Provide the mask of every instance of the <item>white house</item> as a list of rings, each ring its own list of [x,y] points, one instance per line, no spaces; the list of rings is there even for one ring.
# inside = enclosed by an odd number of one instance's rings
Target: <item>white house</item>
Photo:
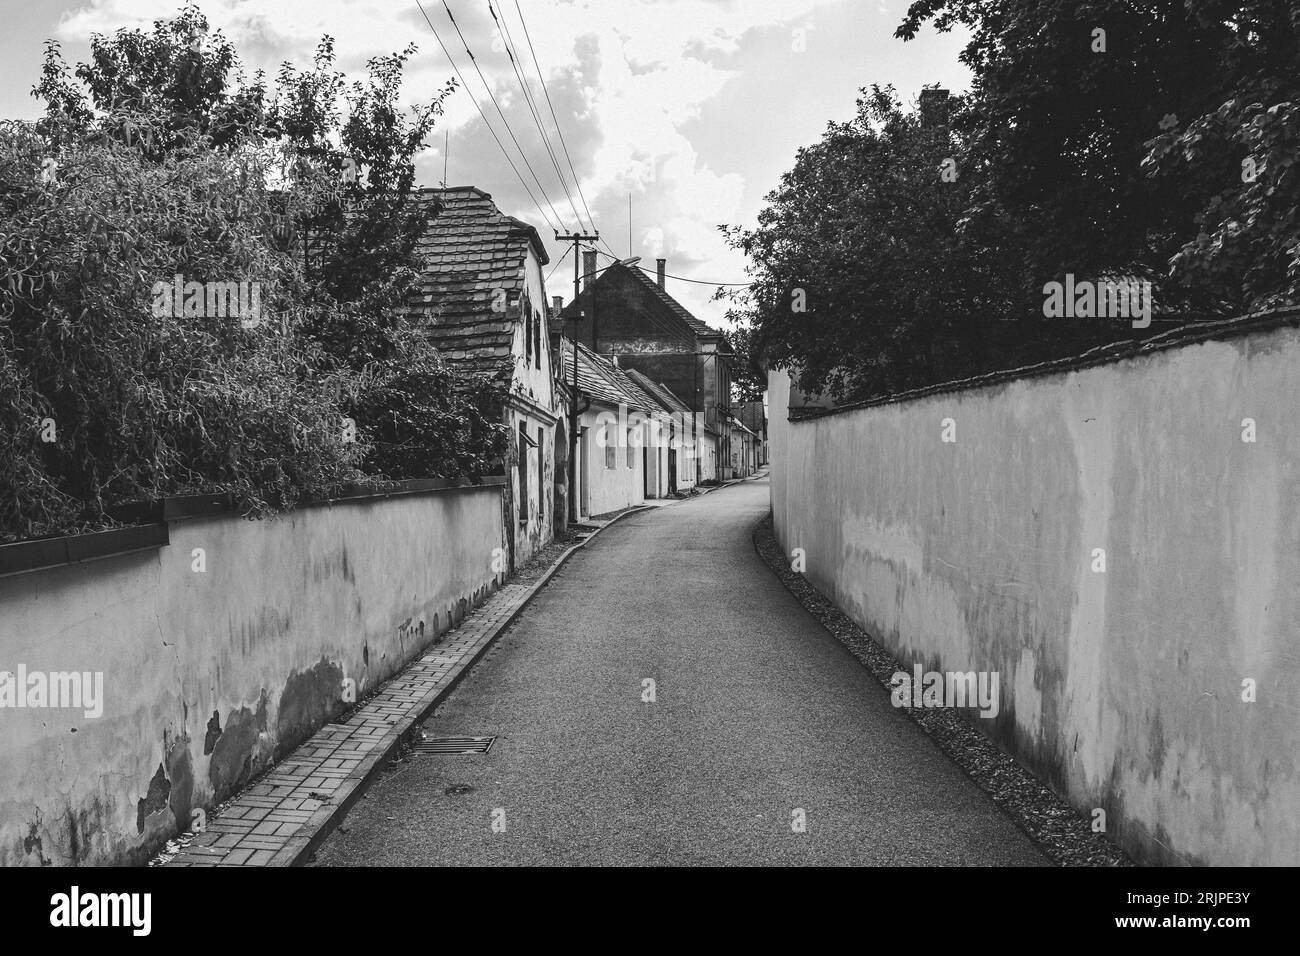
[[[534,227],[500,212],[486,193],[472,186],[421,190],[421,198],[441,203],[441,212],[431,218],[417,250],[424,264],[420,292],[411,305],[427,318],[432,339],[446,358],[479,374],[499,377],[510,389],[501,414],[510,434],[506,492],[508,564],[511,569],[524,563],[552,539],[554,528],[553,487],[557,460],[563,460],[564,435],[553,376],[550,339],[546,322],[546,297],[542,268],[550,260]]]

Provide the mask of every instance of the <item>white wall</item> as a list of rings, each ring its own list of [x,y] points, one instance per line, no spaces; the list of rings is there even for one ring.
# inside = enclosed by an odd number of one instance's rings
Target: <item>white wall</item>
[[[1104,808],[1110,835],[1142,860],[1161,863],[1300,864],[1300,587],[1300,332],[1286,328],[1221,342],[1188,345],[1110,364],[790,423],[784,413],[790,383],[782,373],[771,376],[772,501],[777,533],[786,552],[803,547],[811,581],[909,665],[920,661],[927,669],[998,671],[1003,700],[998,718],[973,722],[1040,773],[1085,814]],[[1243,419],[1256,422],[1257,442],[1243,442]],[[1255,681],[1257,700],[1243,702],[1243,681]],[[1096,571],[1094,549],[1105,549],[1105,572]],[[955,427],[955,443],[940,440],[948,423]]]
[[[631,447],[626,444],[626,435],[619,435],[624,426],[609,423],[608,417],[618,418],[618,408],[595,403],[579,416],[580,425],[587,429],[581,434],[585,461],[584,480],[580,481],[580,499],[583,517],[603,514],[644,503],[643,447]],[[608,467],[609,455],[599,439],[604,429],[608,429],[609,441],[621,443],[612,449],[613,468]],[[645,433],[646,424],[628,425]]]
[[[514,457],[508,477],[515,568],[524,565],[553,539],[554,525],[553,485],[555,460],[554,439],[554,418],[560,412],[554,393],[549,331],[546,325],[546,297],[541,266],[535,254],[530,251],[525,260],[525,286],[534,321],[540,323],[540,350],[531,362],[525,338],[529,324],[521,307],[516,325],[513,348],[516,359],[512,390],[519,403],[506,414]],[[518,456],[527,455],[528,488],[518,488]],[[522,422],[529,437],[538,447],[518,443],[518,429]],[[518,520],[525,494],[527,504],[525,521]]]
[[[500,485],[307,508],[276,519],[249,521],[226,516],[172,523],[169,547],[0,578],[0,670],[103,672],[103,716],[88,719],[80,709],[0,709],[0,865],[140,864],[190,820],[191,807],[212,806],[269,765],[274,756],[317,730],[342,704],[344,677],[356,680],[359,695],[389,677],[496,587],[492,551],[503,547]],[[167,804],[140,816],[140,805],[161,765],[171,789]],[[205,571],[195,571],[195,549],[202,549]],[[215,711],[220,734],[208,732]]]

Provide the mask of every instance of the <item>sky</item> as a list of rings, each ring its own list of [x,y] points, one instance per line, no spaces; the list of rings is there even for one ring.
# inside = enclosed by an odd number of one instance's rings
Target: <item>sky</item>
[[[657,256],[667,258],[669,292],[702,320],[722,329],[725,304],[711,300],[716,283],[746,281],[744,257],[726,246],[718,225],[754,226],[766,195],[793,164],[797,148],[818,141],[829,122],[850,119],[861,87],[892,83],[907,102],[925,85],[938,83],[956,93],[969,88],[969,72],[957,61],[965,36],[925,30],[909,44],[892,37],[908,6],[900,0],[490,0],[535,100],[567,189],[562,188],[486,0],[422,0],[432,30],[414,0],[199,0],[210,22],[232,40],[247,71],[276,69],[285,59],[305,66],[323,33],[335,38],[339,69],[361,78],[367,58],[417,44],[418,52],[407,65],[403,93],[409,103],[426,102],[455,74],[435,35],[440,36],[467,82],[451,98],[416,168],[421,186],[450,185],[474,185],[491,194],[500,209],[537,227],[549,251],[547,294],[572,298],[572,253],[554,239],[555,226],[567,232],[590,218],[615,256],[636,256],[653,272]],[[58,39],[70,65],[85,59],[91,34],[138,26],[175,14],[182,0],[1,0],[5,27],[0,32],[0,118],[35,118],[40,106],[30,95],[47,37]],[[449,8],[527,160],[525,165],[456,32]],[[532,198],[480,117],[476,101],[510,154]],[[566,145],[582,191],[574,187],[564,150]],[[555,130],[548,94],[564,139]]]

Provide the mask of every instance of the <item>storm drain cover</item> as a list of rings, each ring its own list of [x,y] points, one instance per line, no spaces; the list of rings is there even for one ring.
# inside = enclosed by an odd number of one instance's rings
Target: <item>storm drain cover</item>
[[[417,738],[411,745],[412,752],[427,754],[462,755],[478,755],[487,754],[495,741],[496,736],[486,736],[474,737],[462,736],[460,737],[433,737]]]

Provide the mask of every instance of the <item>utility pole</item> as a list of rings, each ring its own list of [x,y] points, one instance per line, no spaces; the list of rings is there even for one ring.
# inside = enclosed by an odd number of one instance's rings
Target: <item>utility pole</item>
[[[577,422],[577,403],[578,389],[576,340],[578,319],[580,312],[579,261],[580,258],[579,245],[582,242],[594,242],[599,240],[599,233],[589,235],[577,232],[566,234],[555,232],[556,242],[572,242],[574,247],[574,279],[573,318],[574,326],[572,339],[573,347],[573,365],[570,404],[569,452],[568,469],[569,491],[569,518],[571,523],[576,523],[578,512],[576,480]]]

